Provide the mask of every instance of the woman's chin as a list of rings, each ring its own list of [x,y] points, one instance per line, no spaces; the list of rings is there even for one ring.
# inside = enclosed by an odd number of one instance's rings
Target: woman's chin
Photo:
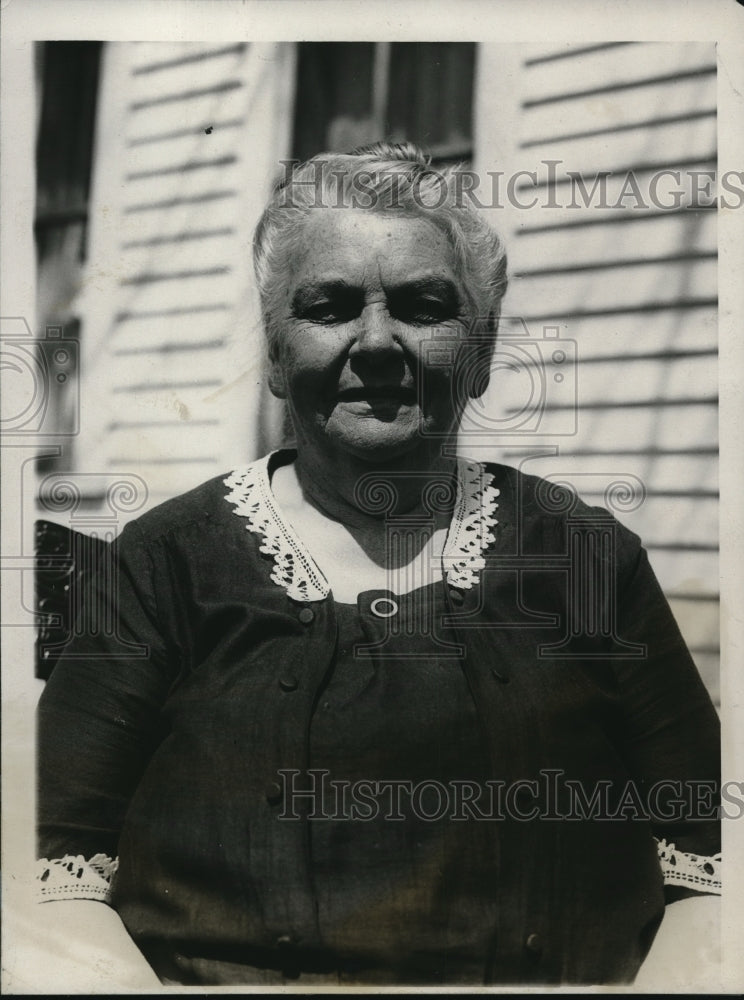
[[[351,423],[330,421],[325,429],[328,439],[339,449],[364,461],[376,462],[393,460],[415,452],[428,450],[432,440],[422,433],[419,420],[386,422],[370,420],[364,420]]]

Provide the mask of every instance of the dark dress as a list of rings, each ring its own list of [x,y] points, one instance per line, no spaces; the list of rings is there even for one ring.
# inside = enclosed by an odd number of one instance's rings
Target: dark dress
[[[592,508],[575,508],[584,524],[596,516],[615,549],[599,548],[598,560],[612,563],[612,584],[598,599],[609,629],[575,628],[566,613],[573,576],[565,555],[568,519],[534,502],[535,483],[504,467],[489,467],[498,495],[498,522],[473,545],[473,518],[443,580],[407,594],[363,591],[356,606],[336,603],[302,550],[279,537],[290,530],[267,498],[271,462],[229,495],[221,478],[156,509],[125,529],[117,545],[114,628],[80,629],[48,683],[40,708],[40,855],[45,858],[119,856],[108,899],[165,983],[443,983],[615,982],[633,979],[663,915],[665,882],[654,837],[675,842],[682,872],[665,892],[716,891],[716,881],[681,852],[712,856],[719,850],[714,804],[718,777],[717,717],[635,536]],[[57,882],[46,898],[76,894],[50,865]],[[709,797],[685,794],[707,782]]]

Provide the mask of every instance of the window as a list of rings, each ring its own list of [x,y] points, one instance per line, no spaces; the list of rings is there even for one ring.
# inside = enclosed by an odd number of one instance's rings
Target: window
[[[50,396],[42,429],[58,435],[71,432],[74,415],[69,404],[76,391],[78,356],[58,349],[59,337],[76,343],[81,329],[74,303],[80,284],[86,249],[89,200],[99,68],[102,42],[47,42],[38,48],[41,83],[41,97],[36,162],[37,177],[35,231],[37,258],[37,314],[40,334],[54,327],[55,334],[52,338],[40,337],[41,364],[48,373],[47,385]],[[59,456],[39,458],[40,471],[60,471],[71,468],[70,444],[66,444]]]
[[[325,150],[341,150],[385,138],[394,141],[411,140],[431,152],[434,164],[472,159],[472,118],[476,43],[303,43],[299,44],[294,132],[294,156],[302,160]]]

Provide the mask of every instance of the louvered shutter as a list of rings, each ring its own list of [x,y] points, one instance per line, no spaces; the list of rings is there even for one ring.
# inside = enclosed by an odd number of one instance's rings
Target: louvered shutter
[[[148,507],[258,454],[273,412],[262,396],[262,338],[251,264],[252,231],[289,146],[294,56],[293,45],[114,43],[106,46],[96,139],[89,262],[81,303],[83,363],[82,428],[75,468],[91,474],[90,489],[95,489],[95,474],[131,473],[147,482]]]

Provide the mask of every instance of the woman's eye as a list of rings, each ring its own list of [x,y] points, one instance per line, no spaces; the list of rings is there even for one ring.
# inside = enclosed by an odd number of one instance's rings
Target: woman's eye
[[[331,302],[315,303],[304,308],[301,312],[300,318],[317,323],[338,323],[347,322],[358,315],[358,308],[353,302]]]
[[[303,310],[302,317],[315,322],[324,322],[331,321],[335,315],[335,311],[331,305],[327,303],[313,305]]]
[[[441,322],[455,317],[456,313],[450,303],[428,299],[421,299],[398,304],[395,311],[399,319],[411,323],[430,323]]]

